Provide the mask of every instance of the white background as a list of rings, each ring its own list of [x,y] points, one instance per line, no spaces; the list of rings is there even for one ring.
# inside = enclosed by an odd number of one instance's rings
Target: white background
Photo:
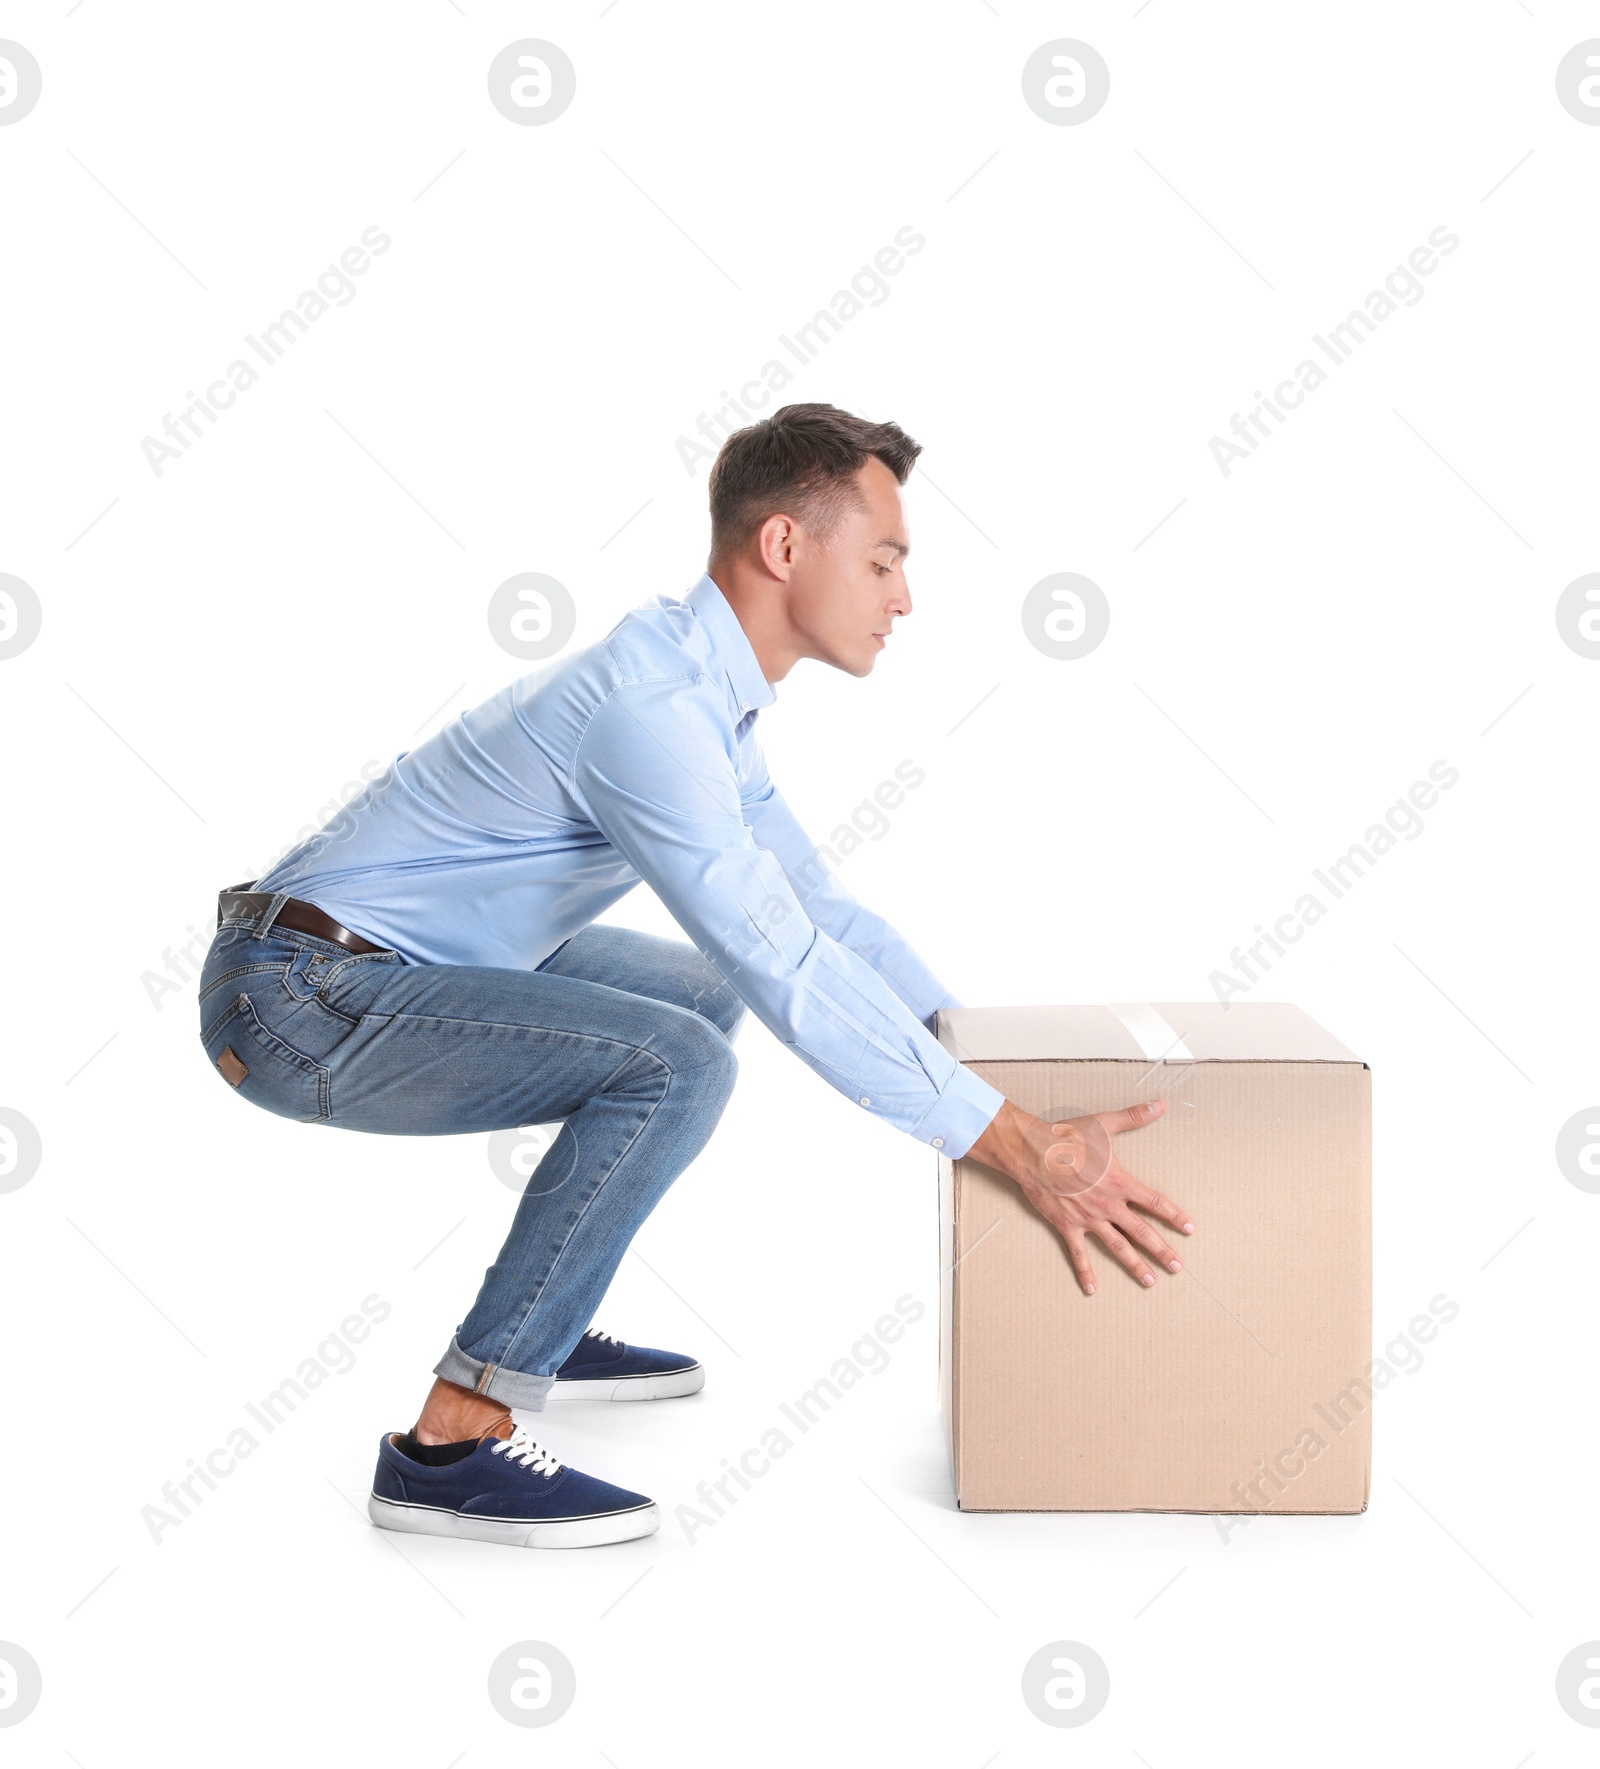
[[[5,387],[1,561],[43,604],[39,641],[0,667],[8,938],[0,1101],[39,1127],[43,1164],[0,1204],[0,1312],[7,1362],[1,1631],[42,1665],[44,1700],[4,1742],[19,1765],[375,1758],[433,1769],[537,1750],[549,1764],[868,1761],[895,1751],[935,1765],[1400,1761],[1425,1751],[1484,1766],[1591,1762],[1596,1740],[1556,1704],[1556,1664],[1600,1631],[1593,1538],[1595,1198],[1557,1169],[1556,1132],[1596,1097],[1593,756],[1600,667],[1561,643],[1555,598],[1596,560],[1595,205],[1600,138],[1556,102],[1555,66],[1598,16],[1564,0],[1378,5],[692,4],[127,6],[13,4],[0,24],[44,69],[38,108],[1,134]],[[706,1360],[703,1395],[650,1408],[552,1408],[540,1430],[559,1454],[661,1500],[658,1537],[568,1556],[381,1535],[361,1512],[379,1432],[408,1424],[514,1208],[481,1140],[329,1136],[243,1109],[202,1061],[190,986],[152,1003],[147,976],[352,781],[522,671],[488,632],[487,597],[512,572],[547,571],[573,591],[583,645],[647,595],[685,591],[706,557],[705,478],[673,446],[907,224],[928,243],[785,393],[901,421],[927,448],[908,489],[915,610],[867,682],[800,669],[761,722],[772,771],[820,839],[907,758],[928,778],[841,872],[969,1003],[1205,1000],[1215,971],[1442,758],[1461,779],[1252,993],[1297,1002],[1373,1066],[1378,1346],[1442,1291],[1461,1308],[1419,1370],[1378,1396],[1373,1501],[1363,1518],[1261,1521],[1223,1541],[1209,1518],[957,1515],[937,1425],[935,1176],[930,1155],[833,1094],[750,1023],[733,1106],[625,1260],[600,1324]],[[921,1325],[717,1525],[689,1541],[673,1514],[906,1293],[929,1304]],[[374,224],[393,247],[183,458],[154,475],[139,444]],[[1207,445],[1441,225],[1461,245],[1256,454],[1223,476]],[[358,1354],[157,1546],[139,1515],[374,1292],[393,1309]],[[1056,1639],[1086,1641],[1111,1669],[1105,1712],[1071,1735],[1041,1726],[1020,1700],[1023,1662]],[[519,1733],[487,1701],[489,1662],[522,1639],[553,1642],[577,1668],[577,1701],[548,1731]],[[488,63],[519,37],[552,39],[577,66],[577,100],[548,127],[515,127],[487,102]],[[1110,637],[1081,662],[1041,656],[1018,620],[1027,588],[1057,570],[1091,576],[1112,606]],[[1060,36],[1088,40],[1111,67],[1110,102],[1081,127],[1050,127],[1021,100],[1023,61]],[[665,927],[641,892],[616,918]]]

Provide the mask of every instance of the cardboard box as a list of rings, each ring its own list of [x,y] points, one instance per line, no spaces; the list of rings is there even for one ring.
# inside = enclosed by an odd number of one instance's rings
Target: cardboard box
[[[1358,1513],[1367,1507],[1370,1473],[1370,1070],[1295,1006],[1275,1002],[1100,1007],[963,1008],[939,1014],[938,1035],[948,1050],[1022,1108],[1053,1121],[1163,1097],[1164,1117],[1115,1139],[1115,1155],[1129,1172],[1186,1207],[1197,1227],[1193,1236],[1161,1228],[1185,1267],[1145,1290],[1090,1237],[1098,1294],[1081,1293],[1058,1233],[1032,1210],[1013,1181],[971,1159],[941,1160],[941,1399],[959,1507],[964,1510]]]

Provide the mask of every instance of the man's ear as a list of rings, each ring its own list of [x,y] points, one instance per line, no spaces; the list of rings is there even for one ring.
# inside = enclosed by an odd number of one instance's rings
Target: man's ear
[[[759,542],[763,565],[775,576],[785,582],[794,562],[795,540],[794,523],[786,516],[774,514],[767,519],[760,532]]]

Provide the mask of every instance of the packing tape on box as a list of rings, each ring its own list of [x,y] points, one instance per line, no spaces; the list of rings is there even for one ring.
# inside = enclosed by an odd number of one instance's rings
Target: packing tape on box
[[[1109,1004],[1109,1009],[1120,1021],[1138,1045],[1144,1057],[1153,1062],[1165,1061],[1192,1062],[1196,1060],[1179,1033],[1149,1004]]]

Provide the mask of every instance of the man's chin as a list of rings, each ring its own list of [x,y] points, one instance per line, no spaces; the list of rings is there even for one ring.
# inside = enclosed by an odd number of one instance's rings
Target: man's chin
[[[869,651],[855,656],[846,656],[835,653],[820,659],[830,666],[859,680],[870,675],[878,659],[879,653],[876,647]]]

